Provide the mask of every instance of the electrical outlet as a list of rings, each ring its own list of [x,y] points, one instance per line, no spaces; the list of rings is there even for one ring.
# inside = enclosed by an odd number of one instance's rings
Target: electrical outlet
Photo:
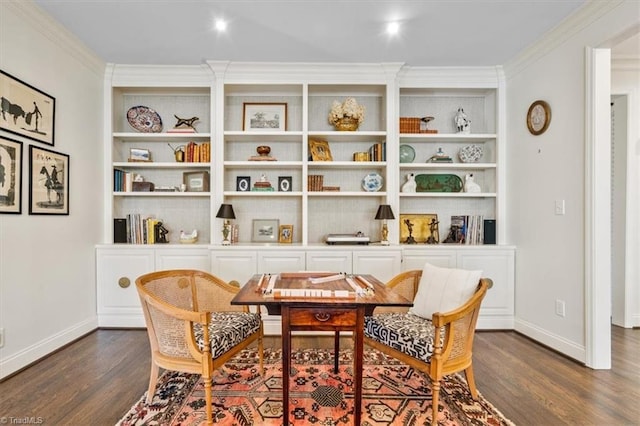
[[[0,328],[0,348],[4,346],[4,328]]]
[[[564,215],[565,213],[565,200],[556,200],[555,203],[555,214],[558,215]]]
[[[561,300],[556,300],[555,303],[556,303],[555,308],[556,315],[560,316],[561,317],[565,317],[566,312],[565,309],[565,302]]]

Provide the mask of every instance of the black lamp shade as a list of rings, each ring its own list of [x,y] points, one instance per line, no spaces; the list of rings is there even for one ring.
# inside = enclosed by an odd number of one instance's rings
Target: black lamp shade
[[[233,208],[231,204],[221,204],[221,205],[216,215],[217,218],[230,219],[235,219],[235,214]]]
[[[384,219],[395,219],[395,218],[390,205],[380,205],[378,209],[376,214],[375,219],[379,220]]]

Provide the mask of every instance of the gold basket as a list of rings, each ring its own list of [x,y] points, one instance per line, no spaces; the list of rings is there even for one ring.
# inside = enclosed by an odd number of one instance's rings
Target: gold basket
[[[344,117],[336,122],[334,125],[337,131],[354,131],[358,129],[359,124],[358,120],[355,119],[350,117]]]

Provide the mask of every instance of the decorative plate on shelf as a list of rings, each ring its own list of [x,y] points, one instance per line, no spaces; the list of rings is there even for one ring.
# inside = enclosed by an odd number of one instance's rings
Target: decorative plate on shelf
[[[370,173],[363,178],[362,182],[362,186],[364,190],[370,192],[374,192],[378,191],[382,188],[383,184],[383,179],[381,175],[377,173]]]
[[[420,174],[415,176],[416,188],[416,192],[461,192],[463,187],[462,179],[458,176],[453,174]]]
[[[415,151],[412,146],[405,144],[401,144],[399,147],[399,155],[400,163],[411,163],[414,161],[415,157]]]
[[[161,132],[163,127],[161,118],[157,112],[152,109],[145,106],[134,106],[127,111],[127,119],[130,125],[137,131],[145,133],[157,133]]]
[[[469,163],[478,162],[481,158],[483,154],[483,150],[482,146],[476,145],[468,145],[460,149],[458,154],[461,161],[465,163]]]

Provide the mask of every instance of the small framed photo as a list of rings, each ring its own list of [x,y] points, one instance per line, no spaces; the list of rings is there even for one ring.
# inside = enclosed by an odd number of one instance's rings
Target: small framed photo
[[[279,223],[279,219],[253,219],[253,227],[252,242],[278,242]]]
[[[287,103],[243,103],[243,131],[286,131],[287,113]]]
[[[29,174],[30,178],[29,187],[29,214],[69,215],[69,156],[64,154],[30,145],[29,168]]]
[[[236,191],[241,192],[247,192],[251,190],[251,177],[249,176],[237,176],[236,179]]]
[[[292,243],[293,231],[293,225],[280,225],[279,228],[279,237],[278,242],[281,243]]]
[[[130,152],[129,162],[150,162],[151,160],[151,155],[149,149],[132,148],[131,147]]]
[[[10,139],[4,137],[0,137],[0,214],[21,214],[22,198],[22,168],[23,146],[22,142]]]
[[[0,69],[0,96],[2,100],[2,120],[0,120],[0,128],[9,132],[46,144],[54,146],[55,98],[7,73]]]
[[[309,149],[312,162],[313,161],[333,161],[333,160],[329,145],[327,141],[321,140],[309,139]]]
[[[183,182],[186,186],[186,192],[209,192],[209,173],[206,171],[199,171],[197,172],[183,172]]]
[[[285,192],[291,192],[292,190],[292,177],[290,176],[282,176],[278,177],[278,191]]]

